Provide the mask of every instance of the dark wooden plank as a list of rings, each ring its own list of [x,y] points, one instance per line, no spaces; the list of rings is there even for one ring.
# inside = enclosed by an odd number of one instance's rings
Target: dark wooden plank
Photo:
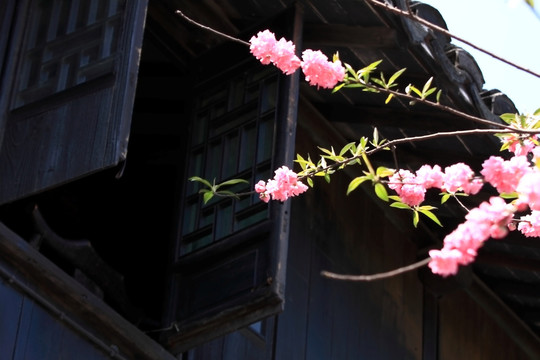
[[[17,270],[16,278],[21,278],[30,288],[55,307],[56,312],[64,314],[90,334],[106,344],[115,344],[122,353],[131,358],[154,360],[160,359],[167,360],[174,360],[173,356],[104,303],[99,299],[39,253],[4,225],[0,223],[0,250],[6,263]]]
[[[15,290],[4,281],[0,281],[0,300],[1,304],[0,309],[0,359],[11,359],[14,355],[19,324],[23,303],[23,296]]]

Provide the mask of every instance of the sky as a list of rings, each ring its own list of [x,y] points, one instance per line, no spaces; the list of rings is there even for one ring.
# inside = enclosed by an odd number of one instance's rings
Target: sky
[[[446,22],[450,32],[495,54],[532,71],[540,74],[540,20],[523,1],[517,0],[422,0],[422,2],[429,4],[439,10]],[[498,89],[510,97],[521,113],[531,113],[540,107],[540,78],[534,76],[516,69],[453,39],[453,43],[465,49],[472,54],[482,70],[485,81],[484,89]],[[540,13],[540,0],[537,0],[535,9]]]

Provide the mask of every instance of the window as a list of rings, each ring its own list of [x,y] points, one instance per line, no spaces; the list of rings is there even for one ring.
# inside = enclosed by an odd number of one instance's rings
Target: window
[[[174,353],[185,351],[200,343],[256,322],[281,310],[283,305],[286,255],[288,238],[288,203],[263,203],[255,193],[237,199],[217,196],[204,205],[199,191],[201,184],[187,181],[182,190],[177,239],[172,267],[168,319],[177,326],[162,337]],[[285,77],[275,68],[262,66],[259,62],[246,56],[246,48],[236,48],[242,61],[230,64],[229,68],[204,80],[193,91],[193,103],[189,140],[186,146],[185,177],[198,176],[217,183],[234,178],[246,179],[250,184],[238,184],[232,190],[236,192],[251,192],[256,181],[269,179],[277,164],[287,164],[284,149],[293,149],[296,120],[290,108],[297,105],[281,99],[296,99],[290,77]],[[226,59],[235,59],[230,43],[217,50],[208,57]],[[200,63],[216,64],[214,60]]]
[[[278,74],[270,69],[257,66],[243,72],[217,87],[202,91],[195,101],[197,105],[191,124],[191,142],[187,157],[188,167],[186,176],[196,175],[212,181],[220,182],[233,178],[242,178],[248,181],[250,185],[240,184],[230,190],[240,193],[250,192],[254,183],[269,177],[272,161],[275,127]],[[183,256],[215,242],[261,221],[269,218],[268,205],[260,201],[257,195],[245,196],[240,199],[214,197],[208,204],[203,205],[198,194],[200,183],[190,182],[186,185],[184,198],[179,256]]]

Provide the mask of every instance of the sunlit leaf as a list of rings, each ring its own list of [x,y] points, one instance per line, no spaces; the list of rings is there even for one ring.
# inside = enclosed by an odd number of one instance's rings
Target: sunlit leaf
[[[388,82],[389,87],[391,85],[392,85],[403,72],[406,71],[406,68],[402,68],[404,69],[399,70],[391,76]]]
[[[500,193],[499,197],[506,199],[515,199],[519,197],[518,193],[514,192],[510,193]]]
[[[422,93],[424,96],[425,97],[431,85],[433,78],[434,77],[430,77],[424,85],[423,90],[422,88]]]
[[[420,212],[429,218],[433,221],[438,225],[442,227],[443,227],[439,220],[434,213],[429,210],[425,209],[422,209],[418,211]]]
[[[239,183],[243,183],[248,184],[250,183],[246,180],[244,179],[233,179],[226,181],[217,185],[216,188],[216,189],[222,186],[229,186],[234,185]]]
[[[392,176],[394,174],[395,170],[384,167],[381,166],[376,169],[376,175],[383,178],[386,177]]]
[[[389,205],[392,207],[400,209],[410,209],[412,208],[408,205],[399,201],[397,201]]]
[[[388,194],[386,188],[383,184],[379,183],[376,183],[374,188],[375,190],[376,195],[382,200],[387,202],[388,200]]]
[[[360,176],[362,177],[357,177],[350,182],[347,189],[347,193],[346,194],[348,195],[353,191],[360,185],[365,181],[369,179],[369,177],[367,176]]]
[[[193,176],[188,179],[190,181],[192,181],[199,182],[205,185],[210,188],[212,188],[212,184],[207,180],[197,176]]]
[[[413,223],[414,227],[418,227],[417,226],[419,222],[419,213],[416,211],[414,211],[413,214]]]
[[[214,194],[212,191],[205,191],[203,194],[203,203],[205,204],[207,203],[213,198]]]
[[[354,146],[355,148],[355,144],[356,143],[352,142],[344,146],[339,153],[340,156],[343,156],[348,150],[353,148]]]

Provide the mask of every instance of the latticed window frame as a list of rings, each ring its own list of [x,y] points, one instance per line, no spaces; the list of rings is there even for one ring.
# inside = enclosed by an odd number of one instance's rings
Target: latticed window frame
[[[229,190],[242,193],[251,192],[253,184],[260,179],[268,179],[273,165],[279,81],[279,75],[275,70],[262,67],[252,63],[241,71],[235,71],[225,80],[200,89],[195,103],[196,109],[191,120],[190,128],[191,132],[186,171],[186,176],[199,176],[218,183],[233,178],[241,178],[247,180],[249,184],[239,184]],[[268,205],[259,200],[257,194],[246,195],[238,199],[231,198],[215,197],[204,205],[198,192],[200,183],[188,182],[183,190],[179,245],[175,256],[180,258],[200,249],[219,242],[251,226],[268,220],[270,216]]]

